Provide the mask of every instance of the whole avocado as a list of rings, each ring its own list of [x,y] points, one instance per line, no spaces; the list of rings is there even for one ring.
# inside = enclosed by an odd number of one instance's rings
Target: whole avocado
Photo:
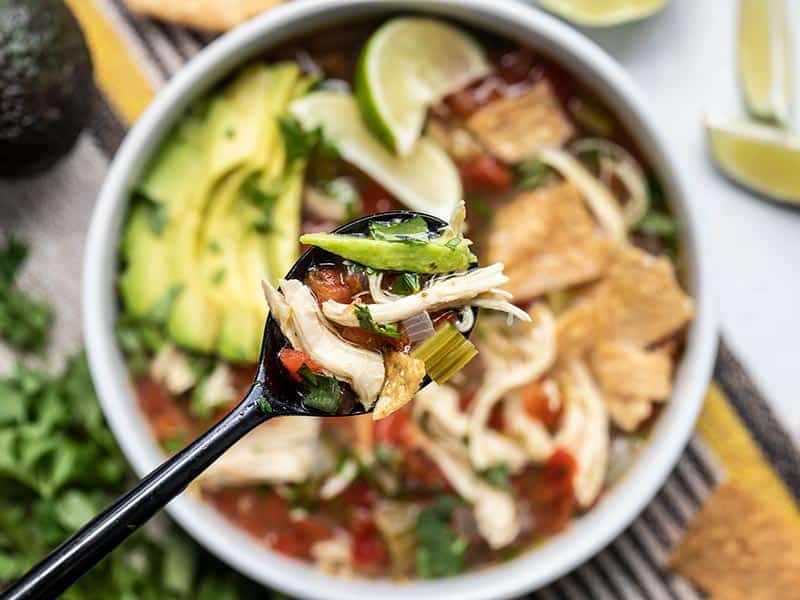
[[[16,177],[29,175],[46,170],[71,149],[88,120],[91,111],[93,70],[90,54],[78,22],[62,0],[0,0],[0,177]]]

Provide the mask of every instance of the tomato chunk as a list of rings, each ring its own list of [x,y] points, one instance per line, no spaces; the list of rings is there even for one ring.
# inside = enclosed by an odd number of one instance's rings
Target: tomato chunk
[[[560,411],[552,407],[550,396],[547,394],[541,381],[534,381],[525,388],[522,393],[522,399],[524,408],[526,412],[530,417],[539,421],[551,432],[554,430],[558,423],[560,415]]]
[[[311,270],[307,276],[306,282],[313,292],[320,303],[330,300],[346,304],[351,302],[352,297],[356,290],[353,289],[354,282],[344,276],[344,269],[326,267]]]
[[[288,348],[282,348],[279,353],[279,359],[288,372],[291,378],[295,381],[300,382],[302,378],[299,371],[304,364],[312,371],[319,372],[322,368],[304,352]]]
[[[371,517],[356,513],[351,520],[349,529],[353,539],[352,554],[353,561],[359,565],[366,566],[387,564],[389,556],[384,543],[376,526]]]
[[[485,154],[476,157],[463,164],[461,168],[462,175],[466,187],[471,190],[496,191],[503,191],[509,188],[513,183],[513,174],[511,170],[489,154]]]

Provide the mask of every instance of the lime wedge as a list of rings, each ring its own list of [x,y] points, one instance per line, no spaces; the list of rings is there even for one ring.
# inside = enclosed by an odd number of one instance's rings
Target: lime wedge
[[[789,17],[785,0],[741,0],[739,21],[739,71],[745,99],[748,109],[753,116],[785,127],[789,122],[792,93],[791,41],[789,27]]]
[[[576,24],[591,27],[608,27],[642,19],[652,15],[665,6],[668,0],[539,0],[539,4],[546,9]]]
[[[351,94],[331,91],[319,91],[294,101],[290,106],[290,111],[307,131],[320,126],[326,137],[335,144],[342,158],[359,168],[389,191],[408,208],[433,215],[448,222],[462,197],[462,189],[459,173],[446,152],[434,141],[427,137],[420,138],[405,156],[397,156],[386,149],[366,127],[361,117],[356,100]]]
[[[362,52],[356,74],[355,89],[361,111],[368,126],[388,148],[401,155],[409,154],[420,134],[428,106],[488,73],[490,68],[481,48],[472,38],[457,28],[436,20],[421,18],[402,17],[390,20],[373,33]]]
[[[709,118],[706,123],[706,128],[711,152],[720,169],[734,181],[775,200],[800,205],[800,137],[770,126],[729,119]]]

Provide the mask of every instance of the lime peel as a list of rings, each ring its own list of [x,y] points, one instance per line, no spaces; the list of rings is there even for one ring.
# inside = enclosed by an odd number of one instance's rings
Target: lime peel
[[[576,24],[591,27],[609,27],[647,18],[660,10],[667,4],[668,0],[539,0],[539,4],[544,8]]]

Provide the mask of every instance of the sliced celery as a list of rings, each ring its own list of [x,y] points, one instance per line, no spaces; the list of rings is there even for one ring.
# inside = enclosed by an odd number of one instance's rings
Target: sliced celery
[[[451,323],[447,322],[437,330],[435,334],[426,340],[411,352],[411,356],[424,362],[427,375],[438,384],[443,384],[464,367],[478,352],[474,345],[461,334]]]

